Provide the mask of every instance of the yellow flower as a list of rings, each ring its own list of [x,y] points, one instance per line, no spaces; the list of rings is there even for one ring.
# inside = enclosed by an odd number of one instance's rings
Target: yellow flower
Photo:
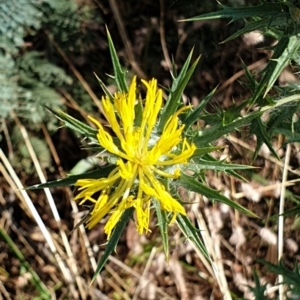
[[[162,90],[157,88],[157,82],[154,78],[148,82],[141,80],[146,87],[147,91],[140,124],[136,124],[135,113],[135,105],[138,100],[136,96],[136,78],[134,77],[130,85],[128,94],[117,92],[114,97],[114,103],[107,97],[102,97],[102,102],[105,116],[120,143],[116,144],[113,138],[98,121],[91,117],[90,119],[98,128],[97,138],[101,146],[117,158],[116,166],[106,178],[94,179],[79,179],[75,185],[79,187],[79,193],[74,200],[82,199],[81,203],[89,201],[95,204],[87,223],[88,229],[94,226],[105,216],[109,214],[109,218],[104,228],[106,234],[110,237],[112,231],[120,219],[125,210],[131,207],[135,207],[137,231],[141,234],[149,231],[149,225],[151,202],[153,198],[160,202],[161,209],[173,214],[171,222],[175,220],[177,214],[186,214],[182,205],[168,193],[164,185],[160,182],[160,178],[178,178],[180,174],[180,164],[186,163],[193,154],[196,148],[194,144],[190,144],[182,135],[184,125],[179,124],[178,115],[191,107],[184,107],[180,109],[166,122],[162,134],[158,137],[155,126],[162,104]],[[96,193],[100,195],[95,198]]]

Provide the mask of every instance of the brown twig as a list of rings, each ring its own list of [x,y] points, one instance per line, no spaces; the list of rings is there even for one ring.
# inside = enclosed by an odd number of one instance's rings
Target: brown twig
[[[167,48],[167,46],[165,38],[164,17],[165,19],[164,1],[165,0],[160,0],[160,24],[159,28],[160,32],[160,40],[164,56],[167,66],[169,70],[172,70],[172,64]]]
[[[121,16],[116,0],[109,0],[110,6],[111,8],[117,24],[121,38],[125,47],[125,49],[127,56],[129,62],[136,74],[141,78],[146,79],[147,77],[143,71],[141,69],[137,63],[135,59],[133,49],[127,33],[125,27],[124,23]]]
[[[55,41],[52,37],[47,31],[46,34],[49,40],[54,46],[58,52],[62,57],[68,65],[83,87],[87,92],[92,99],[95,104],[102,113],[103,113],[103,110],[102,105],[98,98],[89,85],[85,80],[78,70],[76,68],[72,62],[66,54],[62,49]]]

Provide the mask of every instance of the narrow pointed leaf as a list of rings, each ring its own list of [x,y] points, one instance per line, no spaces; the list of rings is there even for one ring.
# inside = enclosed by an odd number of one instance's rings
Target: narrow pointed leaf
[[[266,68],[263,71],[264,74],[260,81],[252,98],[250,104],[253,105],[262,94],[264,90],[264,98],[270,90],[281,73],[288,63],[292,60],[293,54],[298,50],[300,46],[300,42],[298,36],[290,36],[292,37],[283,36],[275,47],[274,53]]]
[[[226,163],[222,161],[208,161],[203,159],[199,159],[198,161],[197,159],[197,163],[193,163],[184,165],[187,169],[191,169],[191,167],[195,166],[195,169],[201,170],[202,169],[213,170],[217,171],[226,172],[230,170],[244,170],[254,168],[254,167],[246,165],[234,164]]]
[[[224,149],[225,146],[219,146],[215,147],[211,146],[212,147],[205,147],[197,149],[195,151],[192,157],[192,158],[202,156],[208,153],[210,153],[214,151],[218,151],[222,149]]]
[[[260,300],[265,300],[266,298],[265,294],[266,292],[267,283],[263,285],[262,285],[258,276],[256,270],[254,270],[253,275],[255,286],[248,286],[249,288],[253,293],[255,297],[255,299]]]
[[[288,38],[284,37],[282,38],[283,42],[281,44],[281,39],[279,42],[276,46],[274,53],[271,60],[274,60],[276,63],[275,67],[273,70],[269,70],[267,71],[269,76],[268,75],[269,78],[266,90],[264,96],[268,93],[283,70],[286,66],[293,58],[294,53],[296,53],[300,47],[300,41],[299,36],[295,35]],[[286,41],[288,42],[286,45]]]
[[[257,143],[253,159],[255,159],[263,143],[265,143],[273,155],[278,159],[280,158],[278,156],[272,145],[271,140],[272,137],[267,133],[265,126],[260,118],[256,118],[258,119],[253,120],[251,126],[251,133],[255,134],[255,135],[257,139]]]
[[[105,167],[99,168],[90,172],[84,173],[83,174],[71,175],[65,178],[40,184],[37,184],[27,188],[25,189],[29,190],[47,188],[59,187],[66,186],[70,186],[75,184],[77,180],[82,179],[98,179],[107,177],[110,173],[113,170],[114,166],[107,166],[109,167]]]
[[[163,130],[164,126],[168,120],[177,110],[181,103],[182,94],[197,65],[200,58],[199,56],[194,63],[190,68],[191,69],[187,70],[188,67],[192,56],[192,52],[191,52],[188,57],[180,73],[177,78],[174,79],[172,85],[167,101],[164,107],[161,112],[161,115],[159,123],[158,128],[160,132]]]
[[[231,207],[231,208],[239,210],[241,212],[253,217],[257,217],[256,215],[247,209],[230,199],[221,194],[217,191],[210,188],[208,186],[201,183],[192,177],[184,174],[181,174],[180,178],[178,181],[178,185],[182,186],[188,190],[188,191],[192,191],[200,194],[208,198],[208,199],[217,201],[225,204]]]
[[[195,228],[188,217],[180,214],[178,214],[176,219],[177,223],[181,230],[188,239],[195,245],[208,260],[209,261],[211,261],[209,254],[199,235],[199,230]]]
[[[183,121],[183,122],[186,126],[185,127],[185,131],[187,131],[192,124],[198,120],[199,120],[200,113],[205,109],[206,105],[214,94],[217,88],[217,87],[211,91],[201,102],[192,112],[188,114],[188,115]]]
[[[169,250],[168,231],[168,220],[165,211],[161,210],[160,203],[159,201],[154,201],[154,202],[158,224],[160,231],[160,232],[162,239],[165,254],[167,261],[169,257]]]
[[[237,119],[237,120],[225,125],[220,124],[204,130],[205,131],[199,132],[199,133],[198,137],[195,137],[193,141],[194,141],[195,145],[199,148],[206,146],[219,138],[235,130],[239,129],[243,126],[249,125],[254,118],[260,117],[263,112],[262,111],[258,111],[250,114],[242,118]]]
[[[96,74],[95,72],[94,74],[102,89],[106,96],[109,97],[109,98],[112,102],[114,98],[113,96],[104,83]]]
[[[225,43],[245,34],[257,30],[261,30],[265,28],[269,28],[270,26],[274,27],[275,26],[281,26],[285,22],[286,18],[285,14],[283,12],[282,16],[278,17],[267,15],[266,14],[267,18],[259,19],[254,21],[250,21],[246,23],[245,27],[237,31],[229,37],[227,38],[223,41],[220,43]]]
[[[278,3],[264,3],[261,5],[256,6],[240,7],[228,7],[221,4],[222,10],[201,15],[181,21],[198,21],[218,19],[225,18],[232,18],[233,21],[240,19],[248,18],[252,18],[254,16],[264,16],[267,14],[270,16],[276,16],[282,12],[282,6]]]
[[[123,71],[116,51],[110,34],[108,30],[107,28],[107,30],[108,44],[112,61],[114,72],[114,78],[119,91],[124,92],[128,92],[128,88],[126,80],[124,71]]]
[[[128,222],[132,217],[134,209],[134,208],[131,207],[124,212],[120,220],[117,224],[107,244],[104,252],[101,258],[91,282],[90,285],[92,284],[104,266],[112,252],[115,250],[119,240]]]
[[[219,166],[217,165],[213,162],[209,163],[205,162],[202,164],[203,163],[198,163],[188,164],[184,166],[187,170],[190,170],[196,172],[194,173],[198,173],[202,170],[211,170],[217,172],[223,172],[227,174],[237,178],[241,180],[242,181],[247,181],[245,178],[233,170],[234,166],[231,168],[226,169],[226,167],[224,166]],[[247,169],[246,165],[245,167],[244,165],[244,169]]]
[[[283,276],[283,282],[281,283],[285,284],[292,285],[298,288],[299,288],[300,276],[300,270],[296,263],[295,266],[294,270],[291,270],[284,266],[283,260],[282,260],[277,264],[279,265],[263,260],[257,259],[258,262],[261,262],[268,267],[268,270],[273,273],[280,274]]]
[[[85,136],[95,140],[97,140],[96,136],[98,131],[95,129],[76,119],[64,112],[60,110],[56,110],[51,108],[47,106],[44,107],[51,112],[53,114],[59,119],[65,123],[65,126],[78,133]]]
[[[75,231],[82,225],[88,221],[90,219],[92,210],[94,209],[93,205],[89,210],[81,219],[73,228],[69,234],[70,235]]]
[[[254,77],[254,76],[250,71],[247,66],[244,62],[245,61],[241,60],[244,71],[248,81],[248,85],[247,85],[253,94],[255,90],[255,89],[258,84],[255,78]]]

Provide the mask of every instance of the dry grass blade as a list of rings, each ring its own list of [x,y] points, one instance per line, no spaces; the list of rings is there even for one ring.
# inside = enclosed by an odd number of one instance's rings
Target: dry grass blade
[[[81,277],[79,275],[76,262],[73,255],[65,230],[63,228],[59,214],[53,197],[49,188],[45,188],[44,191],[52,212],[55,220],[59,229],[60,236],[64,245],[66,252],[68,258],[67,263],[74,276],[82,299],[86,299],[86,294]],[[46,179],[34,150],[31,144],[29,139],[28,134],[25,128],[20,122],[18,118],[14,116],[15,121],[24,139],[25,143],[27,147],[41,183],[45,183]]]
[[[224,299],[228,300],[232,300],[229,290],[222,262],[222,257],[220,247],[220,238],[217,232],[213,232],[213,230],[209,231],[207,227],[201,212],[200,212],[196,206],[193,206],[192,210],[196,217],[198,225],[201,230],[200,232],[206,248],[210,254],[213,261],[209,262],[201,256],[200,258],[204,264],[205,263],[207,269],[210,273],[212,277],[214,277],[217,282]],[[209,216],[210,214],[208,210],[206,210],[206,215],[209,223]],[[211,232],[211,234],[208,233]]]
[[[1,148],[0,149],[0,157],[10,176],[19,190],[26,203],[27,207],[29,208],[32,215],[34,219],[38,225],[51,251],[54,257],[57,262],[59,267],[66,282],[70,283],[72,280],[70,270],[66,267],[62,258],[57,250],[52,237],[41,218],[28,194],[24,188],[20,180]],[[0,167],[2,167],[2,164],[0,164]]]
[[[232,135],[225,136],[227,140],[233,143],[235,143],[250,151],[254,153],[255,152],[255,148],[249,145],[241,140],[237,138]],[[283,163],[275,158],[275,157],[270,156],[266,156],[264,153],[260,152],[259,151],[259,155],[270,161],[276,165],[280,167],[284,168],[284,163]],[[288,171],[299,176],[300,174],[300,172],[297,170],[292,169],[290,166],[288,166],[286,167]]]
[[[97,268],[97,263],[88,238],[86,232],[84,225],[80,225],[79,228],[83,242],[89,259],[93,270],[95,272]],[[55,162],[58,167],[60,174],[61,178],[65,178],[65,174],[62,169],[60,160],[54,145],[45,126],[42,123],[42,129],[49,147],[52,154],[54,158]],[[70,188],[66,186],[65,190],[67,194],[68,199],[70,199],[70,203],[72,208],[72,211],[75,217],[74,223],[75,225],[81,220],[76,220],[79,213],[78,207],[75,201],[72,201],[72,193]],[[103,289],[103,283],[102,279],[100,275],[98,275],[95,281],[99,284],[98,285],[101,290]]]
[[[143,279],[144,278],[147,278],[147,275],[149,271],[150,267],[156,253],[156,247],[152,248],[150,255],[145,268],[142,274]],[[146,284],[144,280],[140,280],[139,284],[136,289],[135,292],[134,297],[133,295],[132,300],[137,300],[140,292],[144,287],[145,289]]]
[[[129,267],[125,264],[114,257],[110,255],[109,260],[115,264],[120,267],[129,274],[133,276],[139,280],[144,280],[150,285],[154,287],[159,295],[160,298],[157,299],[159,299],[163,297],[167,300],[175,300],[175,298],[169,295],[161,288],[156,286],[148,279],[141,276],[141,274],[140,274]]]
[[[283,212],[284,214],[285,196],[285,191],[286,189],[285,184],[287,180],[288,170],[290,160],[291,150],[291,145],[287,144],[284,166],[282,177],[282,183],[280,197],[279,209],[278,226],[278,263],[281,259],[283,254],[284,238],[284,219]],[[285,287],[282,283],[279,287],[279,299],[281,300],[285,299]],[[278,283],[280,283],[284,280],[282,275],[278,275]]]

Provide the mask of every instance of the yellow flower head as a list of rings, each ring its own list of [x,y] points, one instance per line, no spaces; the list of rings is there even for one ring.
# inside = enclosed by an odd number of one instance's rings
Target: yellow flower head
[[[91,201],[94,205],[87,226],[92,229],[104,216],[109,215],[109,219],[104,228],[106,234],[110,237],[112,231],[127,208],[134,207],[136,212],[136,224],[139,234],[149,231],[150,207],[153,198],[159,201],[162,209],[173,214],[172,222],[178,213],[185,215],[185,211],[182,205],[171,196],[159,179],[163,177],[170,178],[178,178],[180,174],[180,164],[186,163],[187,159],[191,157],[196,149],[195,145],[188,143],[186,139],[181,137],[184,126],[179,124],[178,115],[190,107],[184,107],[177,111],[166,123],[160,137],[155,131],[155,126],[162,104],[162,90],[157,88],[157,82],[154,78],[148,82],[142,80],[147,90],[142,116],[141,124],[136,124],[135,114],[136,94],[136,77],[134,77],[130,85],[128,94],[122,93],[115,93],[113,104],[107,96],[102,98],[103,109],[107,120],[119,141],[118,146],[114,141],[113,137],[108,133],[98,121],[91,117],[90,119],[98,128],[97,138],[101,146],[108,152],[118,158],[116,166],[107,178],[93,179],[79,179],[75,185],[79,187],[79,193],[74,200],[82,199],[81,203]],[[94,199],[95,193],[100,193],[98,197]]]

